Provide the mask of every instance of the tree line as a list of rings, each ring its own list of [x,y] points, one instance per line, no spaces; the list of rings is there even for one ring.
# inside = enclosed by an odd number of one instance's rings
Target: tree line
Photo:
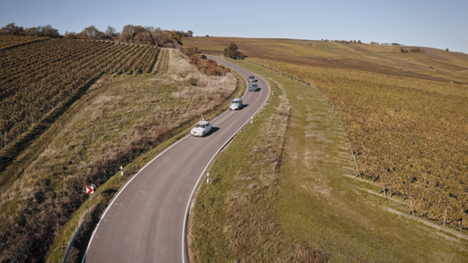
[[[160,27],[134,25],[129,24],[124,26],[121,32],[118,32],[113,26],[109,26],[105,31],[101,31],[93,25],[86,27],[80,33],[66,31],[64,35],[60,35],[58,30],[49,25],[27,28],[20,26],[16,26],[15,23],[10,23],[0,29],[0,34],[4,34],[24,36],[38,36],[55,38],[78,39],[105,40],[127,42],[127,43],[148,44],[163,47],[168,47],[175,48],[183,44],[181,41],[182,37],[193,37],[193,31],[162,30]]]
[[[41,36],[46,37],[57,38],[61,37],[58,30],[54,28],[50,25],[41,26],[28,28],[25,28],[21,26],[16,26],[15,23],[10,23],[0,29],[0,34],[18,35],[21,36]]]

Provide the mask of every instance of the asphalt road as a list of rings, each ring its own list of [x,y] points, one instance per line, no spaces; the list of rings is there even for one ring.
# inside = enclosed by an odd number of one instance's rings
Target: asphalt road
[[[242,75],[246,80],[249,75],[255,75],[258,80],[258,85],[262,89],[258,92],[246,92],[242,102],[248,106],[239,111],[226,111],[212,121],[216,131],[203,138],[185,137],[174,144],[164,152],[154,159],[127,183],[116,195],[103,215],[90,240],[84,261],[91,262],[188,262],[185,236],[186,220],[191,202],[194,197],[199,182],[205,175],[205,169],[222,146],[263,106],[269,95],[269,87],[264,80],[252,73],[240,67],[213,57],[209,57],[223,64]]]

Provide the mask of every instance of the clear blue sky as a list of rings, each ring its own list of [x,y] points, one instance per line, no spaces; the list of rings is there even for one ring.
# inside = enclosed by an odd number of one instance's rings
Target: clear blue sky
[[[196,36],[212,35],[219,36],[276,38],[361,40],[367,43],[371,41],[431,47],[442,49],[448,48],[453,51],[468,53],[468,0],[394,0],[390,1],[370,0],[324,0],[320,1],[310,0],[269,1],[241,0],[233,1],[213,0],[151,0],[134,1],[110,0],[0,0],[0,27],[12,22],[20,26],[29,27],[50,24],[59,30],[62,35],[65,31],[79,32],[86,27],[92,25],[103,31],[110,25],[114,26],[119,32],[125,24],[160,27],[163,29],[192,30]]]

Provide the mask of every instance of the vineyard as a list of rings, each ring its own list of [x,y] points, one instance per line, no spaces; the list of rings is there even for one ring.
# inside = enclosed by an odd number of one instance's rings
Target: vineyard
[[[101,74],[138,74],[151,72],[157,57],[158,48],[150,45],[119,44],[111,42],[87,41],[60,39],[52,39],[0,51],[0,73],[2,77],[0,81],[0,131],[1,135],[0,144],[5,148],[44,117],[49,112],[67,99],[79,89]],[[3,43],[9,42],[13,44],[21,40],[1,35]],[[3,163],[1,169],[5,168]],[[25,37],[25,41],[30,38]]]
[[[466,213],[468,209],[468,176],[466,172],[468,168],[468,109],[466,105],[468,98],[468,90],[465,85],[459,85],[407,78],[398,78],[351,70],[310,69],[310,67],[261,59],[252,59],[257,63],[262,64],[306,82],[313,82],[323,93],[326,99],[332,102],[340,114],[359,167],[358,173],[379,180],[381,189],[390,194],[400,195],[403,200],[411,201],[410,210],[418,213],[420,217],[427,217],[441,222],[445,221],[458,228],[463,224],[464,229],[468,226],[468,219]]]
[[[0,50],[4,49],[8,49],[14,47],[30,43],[42,41],[49,39],[50,38],[43,37],[29,36],[25,36],[5,35],[1,35],[0,40]]]
[[[74,101],[47,129],[21,152],[12,163],[0,172],[0,262],[27,262],[32,261],[45,262],[52,252],[52,262],[61,261],[68,245],[75,232],[75,220],[81,220],[89,211],[83,212],[81,205],[87,200],[92,202],[93,217],[97,217],[112,196],[127,179],[136,172],[158,151],[164,147],[167,139],[189,127],[202,114],[209,115],[236,94],[236,78],[231,74],[210,77],[200,73],[178,50],[128,44],[114,44],[106,42],[71,40],[49,40],[42,42],[10,49],[9,53],[34,46],[43,50],[31,50],[27,58],[11,59],[3,65],[23,65],[9,68],[9,77],[16,73],[37,80],[28,82],[30,90],[14,91],[3,99],[12,103],[26,97],[30,103],[36,103],[33,97],[45,104],[45,115],[40,124],[76,94],[81,92],[83,86],[88,86],[82,96]],[[58,79],[64,83],[55,96],[47,92],[55,87],[35,77],[41,74],[51,82]],[[89,184],[96,184],[98,188],[93,200],[82,190]],[[111,180],[120,166],[124,167],[124,176],[117,175]],[[74,84],[73,74],[82,84]],[[13,82],[22,83],[20,78],[11,78]],[[28,66],[35,68],[34,73],[27,71]],[[33,87],[42,88],[43,92],[35,91]],[[55,97],[56,105],[49,104]],[[78,241],[75,252],[81,248]],[[89,80],[98,79],[90,85]],[[10,90],[2,89],[4,95]],[[35,110],[41,109],[38,102]],[[53,44],[57,45],[52,49],[48,48]],[[53,55],[47,62],[42,61]],[[66,101],[59,105],[60,100]]]
[[[302,41],[262,39],[218,38],[183,39],[186,45],[199,47],[203,52],[220,53],[223,47],[234,41],[252,62],[304,82],[314,84],[323,95],[337,110],[340,115],[358,165],[358,173],[379,182],[381,191],[390,196],[397,196],[408,204],[409,212],[416,212],[417,216],[433,219],[439,224],[447,223],[456,228],[468,228],[468,103],[468,57],[464,54],[421,47],[422,52],[417,54],[402,53],[398,48],[372,45],[350,45],[316,41]]]

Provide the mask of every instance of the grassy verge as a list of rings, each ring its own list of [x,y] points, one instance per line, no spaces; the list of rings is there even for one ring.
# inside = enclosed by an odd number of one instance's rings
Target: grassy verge
[[[118,171],[104,183],[98,187],[94,198],[89,197],[72,216],[56,239],[53,246],[49,252],[47,262],[61,262],[70,241],[81,223],[85,220],[84,225],[76,241],[69,257],[69,262],[76,262],[82,257],[87,245],[91,233],[101,214],[113,196],[125,183],[130,178],[141,169],[148,162],[173,143],[187,135],[192,126],[194,121],[198,120],[198,114],[196,117],[189,119],[175,128],[171,130],[160,139],[157,145],[139,156],[130,163],[124,167],[124,177]],[[229,104],[225,103],[235,97],[240,93],[243,94],[246,88],[245,83],[241,77],[236,74],[237,82],[237,87],[227,99],[221,100],[222,104],[204,112],[205,119],[211,119],[228,109]],[[163,60],[158,62],[155,72],[158,78],[165,75],[170,78],[175,79],[180,86],[182,84],[176,80],[179,78],[173,76],[176,64],[168,62],[170,55],[168,50],[163,50],[161,56]],[[172,91],[173,97],[180,98],[186,89],[180,88]],[[182,107],[184,104],[178,103],[173,107]],[[188,100],[189,104],[194,103],[194,100]],[[195,80],[189,76],[190,81]],[[86,214],[91,215],[85,219]],[[163,81],[170,81],[168,78]],[[190,96],[194,97],[195,93]]]
[[[275,211],[275,207],[278,201],[278,169],[280,163],[289,112],[289,103],[286,94],[280,85],[270,79],[269,84],[274,94],[269,100],[262,111],[254,118],[254,123],[246,126],[223,152],[219,154],[209,171],[211,183],[203,182],[197,194],[194,206],[190,215],[189,224],[189,249],[191,262],[305,262],[321,261],[321,256],[306,244],[284,239],[284,235],[279,227]]]
[[[280,167],[273,184],[266,188],[262,187],[262,180],[269,171],[265,164],[264,152],[255,149],[268,148],[269,144],[262,141],[261,127],[267,124],[266,120],[274,111],[274,96],[260,114],[254,125],[249,125],[236,137],[228,148],[217,158],[210,171],[211,184],[203,183],[197,196],[195,205],[191,215],[190,245],[192,262],[224,262],[236,260],[242,262],[311,262],[315,260],[324,260],[332,262],[465,262],[468,257],[467,242],[458,232],[436,226],[429,221],[407,215],[410,207],[399,199],[377,195],[379,185],[366,180],[356,179],[355,165],[337,114],[330,105],[326,102],[309,86],[281,76],[266,69],[240,61],[240,65],[280,84],[284,87],[291,106],[290,115]],[[276,95],[279,91],[274,82],[269,81]],[[293,257],[298,255],[307,255],[301,258]],[[312,254],[303,254],[310,250]]]

